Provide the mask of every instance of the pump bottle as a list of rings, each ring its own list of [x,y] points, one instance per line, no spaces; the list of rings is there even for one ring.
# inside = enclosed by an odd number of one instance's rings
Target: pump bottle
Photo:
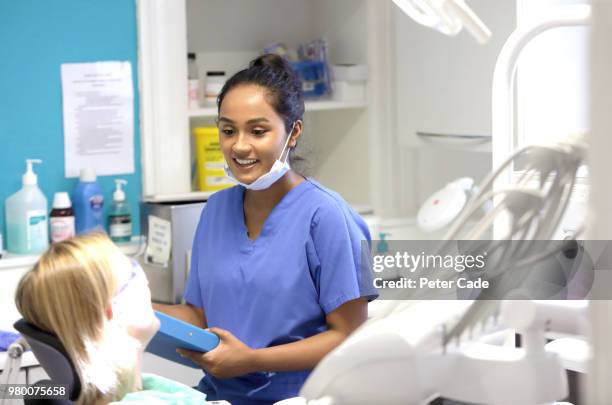
[[[10,196],[6,201],[7,247],[8,252],[23,254],[33,254],[40,253],[46,250],[48,246],[48,210],[47,199],[38,186],[37,176],[32,169],[32,164],[43,162],[38,159],[26,159],[26,165],[27,169],[22,178],[23,187],[16,193]]]
[[[131,240],[132,228],[132,223],[129,205],[125,200],[125,193],[122,189],[122,185],[126,185],[128,181],[121,179],[115,179],[116,188],[113,194],[113,203],[110,209],[108,218],[110,238],[115,242],[128,242]]]
[[[73,206],[75,218],[76,233],[79,234],[95,231],[104,231],[104,217],[103,213],[104,199],[103,193],[101,188],[96,180],[97,178],[95,172],[90,168],[81,169],[80,180],[73,193]]]

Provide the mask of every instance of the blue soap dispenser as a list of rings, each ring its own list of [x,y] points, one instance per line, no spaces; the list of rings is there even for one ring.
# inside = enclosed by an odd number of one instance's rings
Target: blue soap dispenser
[[[377,244],[377,250],[376,248],[377,255],[385,256],[389,254],[389,246],[386,237],[392,234],[384,232],[379,232],[379,240]],[[399,278],[399,270],[395,267],[390,268],[385,268],[382,272],[381,276],[383,280],[395,280]]]
[[[390,235],[390,233],[380,232],[379,233],[379,240],[377,246],[377,253],[381,254],[383,253],[387,253],[389,250],[388,243],[386,239],[385,238]]]

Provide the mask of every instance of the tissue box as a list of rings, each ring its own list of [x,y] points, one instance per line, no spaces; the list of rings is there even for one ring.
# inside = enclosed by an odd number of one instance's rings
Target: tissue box
[[[367,81],[368,77],[368,69],[366,65],[350,64],[336,64],[338,65],[333,65],[332,70],[333,80],[338,81],[349,81],[363,82]]]
[[[340,64],[332,66],[333,81],[333,99],[341,101],[364,101],[366,98],[366,86],[368,75],[368,70],[366,65],[346,64]]]
[[[340,101],[365,101],[366,97],[366,81],[333,81],[333,99]]]

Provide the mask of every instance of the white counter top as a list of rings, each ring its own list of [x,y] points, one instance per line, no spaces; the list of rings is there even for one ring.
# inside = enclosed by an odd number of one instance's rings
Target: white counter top
[[[4,252],[1,259],[0,257],[0,270],[6,269],[10,269],[26,267],[30,267],[34,265],[38,259],[39,259],[40,255],[21,255]]]
[[[41,254],[24,255],[11,253],[4,251],[0,260],[0,270],[5,269],[11,269],[27,267],[32,267],[37,261],[40,258]],[[117,244],[118,248],[126,255],[131,256],[141,253],[143,240],[140,236],[133,236],[131,241],[127,243]]]

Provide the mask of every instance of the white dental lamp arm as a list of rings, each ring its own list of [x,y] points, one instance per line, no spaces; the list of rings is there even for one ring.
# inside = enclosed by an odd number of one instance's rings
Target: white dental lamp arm
[[[485,24],[478,17],[462,0],[457,1],[447,1],[445,5],[463,24],[468,32],[475,38],[478,43],[485,44],[491,37],[491,32]]]
[[[491,36],[491,32],[484,23],[463,0],[392,0],[401,10],[415,21],[422,25],[432,28],[447,35],[457,35],[464,25],[468,32],[481,44],[486,43]]]

